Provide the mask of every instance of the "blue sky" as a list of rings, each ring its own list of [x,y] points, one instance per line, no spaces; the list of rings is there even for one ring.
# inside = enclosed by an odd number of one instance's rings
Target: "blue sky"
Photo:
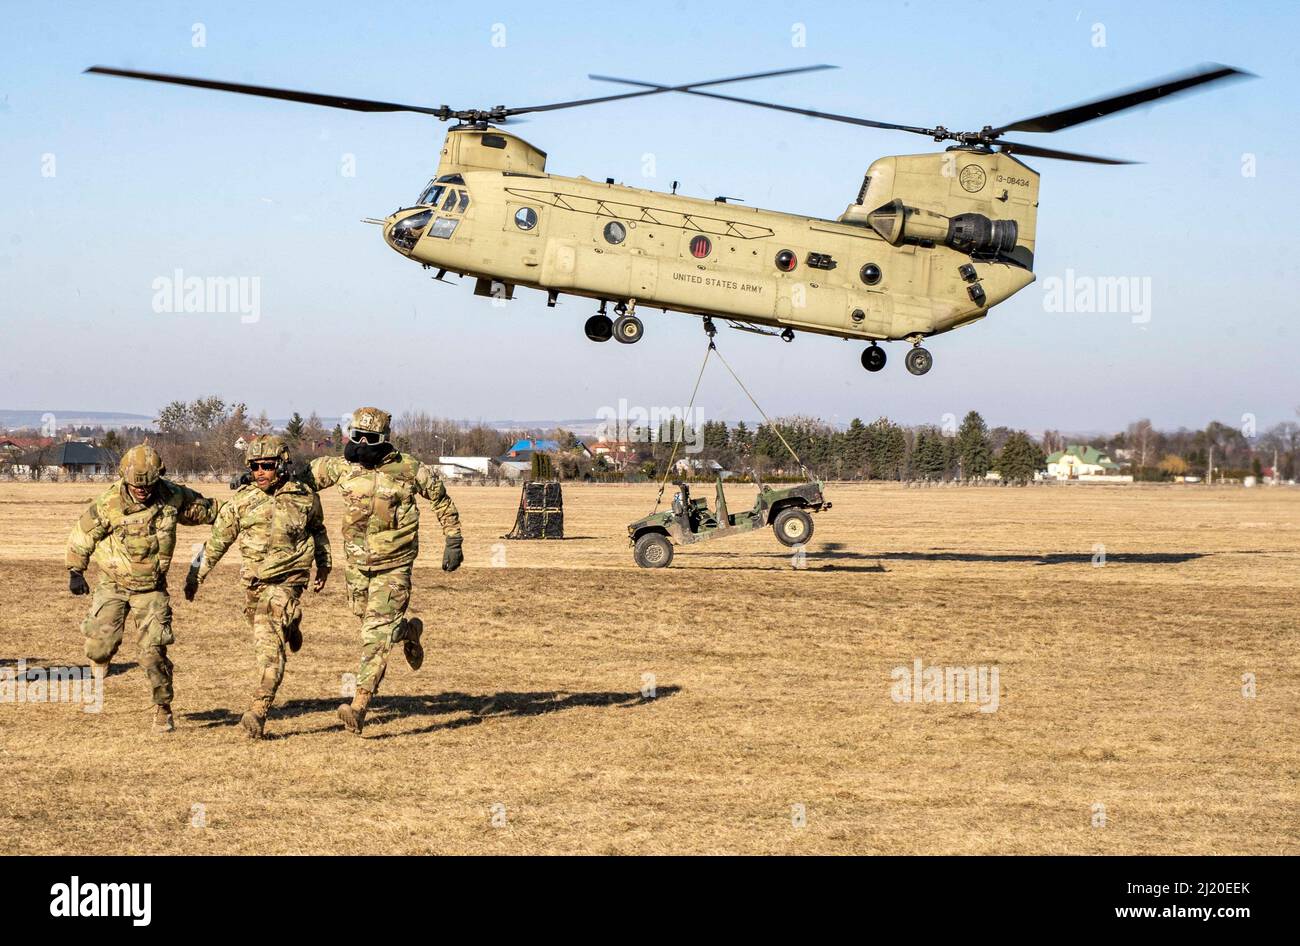
[[[581,332],[590,304],[573,298],[547,310],[543,294],[525,291],[503,310],[472,296],[470,282],[442,286],[386,247],[377,228],[359,222],[412,202],[433,171],[445,126],[419,115],[359,113],[80,74],[93,63],[420,104],[466,106],[535,104],[613,91],[585,77],[591,71],[673,83],[818,62],[839,70],[737,85],[738,94],[892,121],[976,129],[1074,103],[1214,60],[1261,76],[1033,140],[1052,146],[1145,161],[1118,169],[1030,158],[1042,177],[1036,283],[979,323],[929,341],[936,368],[923,379],[907,375],[897,343],[886,371],[870,376],[858,364],[860,344],[806,336],[790,344],[724,330],[718,343],[769,413],[929,422],[976,408],[991,422],[1032,429],[1103,430],[1146,415],[1167,428],[1255,415],[1260,427],[1296,416],[1297,227],[1297,5],[1184,3],[630,4],[591,8],[513,4],[22,3],[6,0],[0,59],[0,315],[4,336],[0,407],[150,411],[169,400],[217,393],[278,416],[316,409],[325,417],[366,402],[469,419],[593,417],[605,405],[682,405],[704,352],[698,319],[644,312],[647,338],[635,346],[590,344]],[[854,199],[865,168],[878,156],[933,150],[929,140],[689,97],[668,95],[536,116],[513,130],[549,153],[548,171],[705,195],[728,194],[774,209],[834,218]],[[237,314],[157,314],[151,281],[180,268],[187,274],[258,276],[262,318],[244,325]],[[1045,312],[1044,279],[1076,275],[1150,278],[1151,321],[1136,325],[1130,315]],[[753,417],[745,398],[721,369],[704,382],[699,403],[706,417]],[[656,177],[643,177],[643,155],[654,154]],[[345,154],[355,156],[355,177],[341,174]]]

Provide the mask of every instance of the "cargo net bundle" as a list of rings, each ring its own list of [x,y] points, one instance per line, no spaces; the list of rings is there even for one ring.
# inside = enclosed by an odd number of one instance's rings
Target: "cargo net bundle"
[[[524,483],[514,528],[502,538],[509,539],[563,539],[563,505],[561,484],[557,482],[529,482]]]

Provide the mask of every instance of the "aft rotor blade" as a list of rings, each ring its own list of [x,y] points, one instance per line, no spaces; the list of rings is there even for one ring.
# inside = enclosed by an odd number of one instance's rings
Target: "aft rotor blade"
[[[686,87],[672,87],[634,80],[592,75],[592,79],[642,86],[650,86],[656,91],[679,91],[689,94],[761,107],[812,117],[820,118],[880,129],[909,131],[920,134],[931,135],[933,130],[927,128],[890,123],[820,111],[709,92],[699,91],[700,87],[712,83],[700,83]]]
[[[1014,155],[1024,155],[1108,165],[1123,165],[1141,163],[1130,160],[1096,156],[1045,148],[1039,146],[1010,141],[998,140],[996,143],[1001,151]]]
[[[1156,84],[1131,90],[1064,109],[1020,120],[1012,124],[995,129],[992,135],[996,136],[1011,131],[1034,132],[1053,132],[1113,114],[1117,112],[1181,93],[1206,84],[1227,79],[1253,77],[1252,73],[1219,64],[1209,64],[1190,72],[1170,77]]]
[[[365,112],[409,112],[438,115],[440,109],[433,108],[275,88],[156,73],[114,69],[109,67],[93,66],[84,71],[90,73],[137,79],[237,93]]]
[[[664,86],[652,83],[615,79],[609,77],[590,75],[589,78],[604,81],[621,82],[625,84],[644,87],[643,91],[626,93],[530,107],[509,108],[505,111],[511,115],[531,112],[552,110],[612,101],[673,91],[687,91],[697,88],[782,75],[810,72],[838,68],[828,63],[810,66],[770,71],[730,77],[676,86]]]

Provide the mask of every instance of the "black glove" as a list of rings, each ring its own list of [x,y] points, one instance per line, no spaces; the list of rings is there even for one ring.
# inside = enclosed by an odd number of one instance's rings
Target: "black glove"
[[[246,471],[239,475],[232,477],[228,485],[231,490],[236,490],[243,486],[252,483],[251,472]]]
[[[454,571],[463,563],[462,536],[448,536],[446,540],[442,569],[448,572]]]
[[[186,601],[193,601],[197,592],[199,587],[198,570],[198,566],[191,566],[188,572],[183,590]]]
[[[69,576],[69,590],[71,594],[79,596],[89,593],[89,588],[82,571],[70,571]]]

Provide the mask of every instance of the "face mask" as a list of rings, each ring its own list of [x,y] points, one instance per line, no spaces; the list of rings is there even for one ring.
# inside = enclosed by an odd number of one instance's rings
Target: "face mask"
[[[376,444],[356,443],[349,440],[344,449],[344,457],[350,462],[357,463],[368,468],[372,468],[380,464],[392,451],[391,443],[383,442]]]

